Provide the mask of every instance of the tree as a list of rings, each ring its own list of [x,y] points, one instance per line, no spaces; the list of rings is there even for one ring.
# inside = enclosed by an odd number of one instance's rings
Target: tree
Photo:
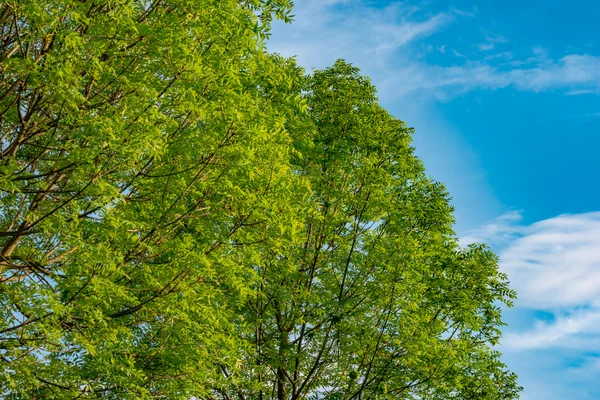
[[[289,1],[185,0],[126,1],[20,0],[0,4],[0,130],[0,397],[30,399],[116,398],[186,398],[207,394],[224,380],[223,370],[235,371],[240,366],[242,349],[230,320],[249,291],[258,242],[274,248],[288,237],[297,215],[293,208],[302,185],[289,168],[290,137],[285,130],[283,109],[301,106],[296,97],[268,96],[264,88],[292,85],[299,75],[287,60],[266,54],[264,44],[272,17],[288,19]]]
[[[264,399],[515,399],[519,391],[515,375],[506,370],[493,346],[498,342],[501,324],[499,303],[511,304],[515,293],[509,289],[505,274],[498,272],[496,256],[484,246],[459,247],[452,230],[452,209],[442,185],[429,179],[410,145],[412,131],[378,105],[373,86],[351,65],[339,60],[335,65],[308,77],[303,91],[308,105],[306,118],[290,128],[298,154],[294,159],[295,173],[311,182],[313,207],[305,215],[305,233],[303,242],[281,249],[267,249],[256,268],[261,280],[255,297],[247,303],[242,333],[255,347],[255,352],[248,358],[247,381],[263,383],[257,388],[250,386],[241,398]]]
[[[379,107],[373,86],[353,67],[341,61],[309,77],[291,60],[264,51],[272,18],[290,21],[290,0],[22,0],[0,3],[0,397],[18,399],[233,399],[447,399],[514,399],[518,392],[514,375],[507,371],[493,348],[502,325],[498,303],[510,304],[514,294],[497,268],[495,255],[482,245],[459,249],[452,231],[452,210],[443,186],[428,178],[410,146],[410,129]]]

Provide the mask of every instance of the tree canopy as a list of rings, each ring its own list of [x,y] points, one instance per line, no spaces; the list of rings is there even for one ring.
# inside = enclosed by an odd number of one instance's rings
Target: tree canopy
[[[0,3],[0,396],[9,399],[332,399],[516,399],[520,388],[494,348],[500,337],[502,303],[510,305],[515,295],[498,269],[496,256],[483,244],[461,249],[452,230],[452,209],[443,185],[429,178],[411,146],[412,129],[379,106],[374,86],[354,67],[341,60],[328,69],[307,74],[291,60],[268,52],[265,45],[273,18],[291,21],[290,0],[19,0]]]

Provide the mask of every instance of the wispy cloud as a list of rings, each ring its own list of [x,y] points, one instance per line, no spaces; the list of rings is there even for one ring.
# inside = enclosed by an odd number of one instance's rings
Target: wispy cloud
[[[600,349],[600,251],[600,212],[559,216],[528,225],[523,224],[519,213],[511,212],[480,228],[470,232],[461,239],[461,244],[484,242],[500,249],[500,268],[508,274],[513,286],[519,294],[519,306],[554,313],[553,321],[538,321],[533,328],[521,332],[508,334],[503,342],[506,347],[517,349],[540,349],[554,347],[576,347],[582,349]]]
[[[399,71],[387,80],[387,84],[404,89],[401,94],[406,95],[412,92],[419,92],[428,94],[442,100],[467,92],[479,89],[494,90],[510,87],[523,91],[530,91],[539,92],[553,90],[566,90],[571,94],[591,93],[593,91],[600,91],[600,57],[588,55],[569,55],[558,60],[525,68],[517,67],[508,69],[496,67],[481,61],[472,62],[467,60],[464,65],[448,67],[420,64],[414,64]],[[409,80],[409,86],[399,80]]]
[[[561,90],[569,94],[600,93],[600,57],[587,54],[569,54],[557,59],[550,58],[544,48],[532,48],[530,57],[518,58],[513,52],[505,51],[490,54],[499,44],[506,43],[507,39],[499,35],[487,35],[484,43],[471,44],[485,52],[475,57],[463,50],[429,40],[430,49],[441,49],[438,54],[446,54],[447,60],[437,64],[424,61],[423,54],[413,45],[444,30],[456,22],[470,18],[474,13],[452,9],[434,14],[430,14],[413,5],[395,3],[384,8],[374,8],[360,0],[304,0],[295,7],[295,22],[290,26],[276,25],[269,48],[286,56],[296,56],[300,64],[308,68],[322,68],[333,63],[338,58],[343,58],[355,64],[374,79],[380,90],[382,97],[397,98],[412,95],[442,100],[475,90],[494,90],[511,87],[517,90],[539,92],[553,90]]]
[[[481,51],[489,51],[495,49],[498,44],[507,43],[508,41],[509,40],[502,36],[486,36],[486,38],[485,42],[474,45]]]
[[[506,52],[502,52],[489,55],[484,57],[483,60],[484,61],[499,60],[497,59],[504,60],[510,60],[514,58],[514,57],[513,53],[509,51],[504,51]]]
[[[462,245],[478,242],[488,243],[494,247],[499,249],[501,267],[510,277],[519,293],[520,302],[525,306],[536,309],[553,310],[557,308],[592,306],[600,308],[600,235],[600,211],[583,214],[566,214],[528,225],[523,225],[520,212],[512,211],[498,218],[494,221],[480,228],[467,232],[460,240]]]
[[[419,38],[428,36],[436,32],[443,26],[452,21],[453,17],[448,14],[441,13],[436,15],[425,21],[421,22],[414,22],[406,21],[394,22],[392,21],[384,24],[376,23],[373,30],[376,38],[380,39],[375,43],[381,43],[375,48],[379,50],[387,50],[396,49],[413,41]]]
[[[542,309],[589,306],[600,307],[600,235],[600,212],[572,215],[564,215],[549,219],[527,226],[514,227],[519,237],[511,242],[500,254],[502,268],[509,273],[521,295],[522,302],[533,308]]]
[[[571,96],[576,96],[590,94],[599,94],[600,90],[596,89],[597,90],[591,89],[583,89],[579,90],[575,90],[566,92],[565,94]]]
[[[552,322],[540,322],[536,323],[534,328],[520,333],[510,333],[506,335],[503,340],[503,346],[517,350],[545,349],[558,347],[583,349],[597,347],[600,343],[600,310],[581,310],[568,314],[558,316],[556,320]]]
[[[450,10],[451,13],[459,16],[466,17],[474,17],[477,15],[478,11],[477,7],[473,7],[471,11],[467,10],[459,9],[453,7]]]
[[[460,238],[460,243],[463,247],[473,243],[486,243],[496,245],[506,244],[516,239],[522,230],[519,224],[523,218],[520,211],[511,211],[502,215],[491,222],[479,228],[470,231]]]
[[[327,1],[315,0],[307,0],[298,3],[294,9],[295,21],[291,26],[275,25],[275,32],[269,44],[269,48],[286,56],[295,56],[300,64],[308,68],[322,68],[332,63],[338,58],[344,58],[360,65],[374,66],[386,61],[391,53],[417,40],[434,34],[453,21],[456,14],[452,12],[440,13],[419,18],[415,15],[420,11],[418,7],[402,3],[395,3],[384,8],[378,9],[369,7],[359,0],[331,0]]]

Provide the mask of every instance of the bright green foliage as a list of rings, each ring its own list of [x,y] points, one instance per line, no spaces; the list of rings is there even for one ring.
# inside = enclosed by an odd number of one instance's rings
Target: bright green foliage
[[[241,366],[241,347],[231,326],[232,315],[249,291],[258,242],[276,249],[289,235],[297,214],[290,211],[302,187],[288,168],[290,144],[282,109],[300,106],[294,94],[286,98],[267,92],[270,87],[290,87],[299,76],[286,60],[265,54],[262,42],[273,14],[287,19],[288,1],[186,0],[125,1],[19,0],[1,3],[0,106],[1,119],[0,206],[0,398],[43,399],[89,397],[124,399],[156,398],[185,399],[207,393],[223,379],[222,368],[234,371]]]
[[[290,0],[4,0],[0,2],[0,366],[0,397],[10,399],[249,399],[515,399],[518,392],[514,375],[507,371],[491,347],[499,339],[500,304],[515,297],[497,268],[495,255],[484,247],[459,248],[452,232],[452,211],[442,186],[428,179],[410,147],[411,131],[377,105],[374,88],[354,68],[342,62],[306,78],[292,60],[265,53],[264,46],[273,17],[289,21]]]
[[[255,367],[249,367],[249,381],[265,383],[261,390],[248,392],[245,398],[262,399],[515,399],[519,390],[514,374],[509,373],[490,346],[497,343],[501,323],[498,302],[510,303],[515,294],[507,286],[506,276],[498,272],[495,255],[483,247],[459,248],[452,232],[452,211],[442,185],[427,178],[410,145],[411,131],[403,122],[391,116],[377,104],[374,87],[356,69],[339,60],[332,68],[316,72],[308,80],[305,90],[309,111],[304,123],[291,127],[299,154],[294,163],[298,174],[308,179],[314,192],[314,208],[306,216],[304,242],[283,252],[270,251],[257,270],[262,279],[257,298],[248,304],[247,317],[252,316],[254,326],[246,333],[248,340],[256,344]]]

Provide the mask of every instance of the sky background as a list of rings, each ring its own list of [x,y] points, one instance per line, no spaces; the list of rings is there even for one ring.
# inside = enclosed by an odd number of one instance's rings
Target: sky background
[[[358,66],[377,86],[382,105],[417,131],[413,142],[430,175],[446,184],[456,209],[456,231],[462,243],[481,242],[489,244],[500,255],[500,268],[506,272],[519,295],[515,308],[504,313],[507,322],[502,347],[507,365],[520,376],[524,400],[575,400],[600,399],[600,125],[600,2],[593,0],[477,0],[433,0],[420,2],[372,0],[296,0],[294,24],[275,24],[268,49],[293,57],[305,68],[324,68],[340,57]]]

